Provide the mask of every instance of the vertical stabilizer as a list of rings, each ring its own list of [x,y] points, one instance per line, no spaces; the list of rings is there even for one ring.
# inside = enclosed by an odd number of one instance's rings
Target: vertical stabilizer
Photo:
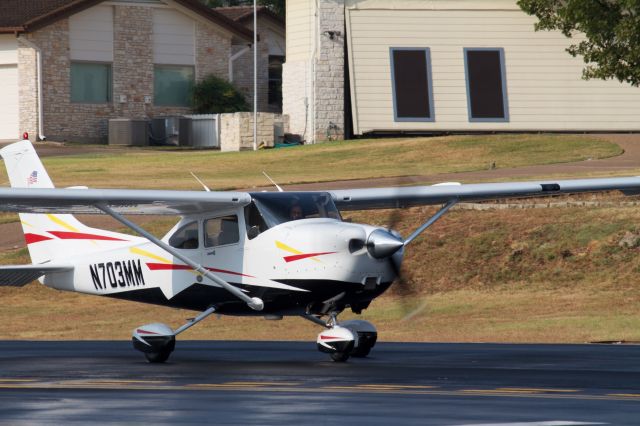
[[[93,252],[115,248],[121,244],[125,245],[130,244],[131,236],[89,227],[83,224],[70,214],[28,214],[19,214],[29,253],[34,264],[39,264],[54,260],[66,260],[71,256],[84,255]],[[16,188],[55,188],[33,146],[27,139],[12,144],[0,149],[0,155],[4,160],[11,187]]]

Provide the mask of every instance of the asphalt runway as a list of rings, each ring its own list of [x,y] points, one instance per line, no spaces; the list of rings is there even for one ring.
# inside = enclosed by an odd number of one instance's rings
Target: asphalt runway
[[[334,425],[338,424],[389,425],[481,425],[492,424],[562,426],[585,424],[640,425],[640,345],[518,345],[379,343],[367,359],[352,359],[344,364],[334,363],[317,351],[313,342],[265,342],[179,341],[176,350],[166,365],[147,364],[143,357],[124,341],[40,342],[4,341],[0,343],[0,424],[58,424],[121,423],[175,424],[182,423],[260,425]]]

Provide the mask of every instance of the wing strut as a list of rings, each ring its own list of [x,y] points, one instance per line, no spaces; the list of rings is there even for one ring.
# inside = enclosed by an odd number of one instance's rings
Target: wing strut
[[[454,199],[449,201],[433,216],[426,222],[422,225],[415,231],[404,241],[404,245],[406,246],[418,236],[425,230],[434,223],[452,207],[459,201],[456,199]]]
[[[201,265],[182,255],[179,251],[165,243],[137,225],[116,212],[105,204],[95,204],[97,208],[139,234],[146,238],[151,242],[174,256],[193,268],[197,272],[206,277],[246,303],[252,310],[261,311],[264,307],[264,303],[260,298],[254,297],[250,297],[244,293],[238,288],[230,284],[216,275],[209,271]]]

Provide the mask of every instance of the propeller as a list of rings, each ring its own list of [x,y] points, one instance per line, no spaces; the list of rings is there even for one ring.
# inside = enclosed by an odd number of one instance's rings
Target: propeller
[[[394,210],[390,218],[389,229],[377,229],[370,234],[366,243],[367,249],[372,257],[380,259],[387,258],[396,275],[396,291],[403,300],[404,310],[406,313],[403,320],[407,320],[414,316],[426,307],[425,303],[410,311],[411,307],[407,306],[405,301],[407,296],[411,296],[416,294],[417,290],[414,285],[415,281],[405,275],[401,267],[404,254],[404,248],[409,244],[458,202],[454,199],[448,201],[440,210],[419,227],[407,238],[403,239],[399,233],[394,230],[400,221],[401,216],[398,209]]]
[[[396,276],[394,284],[394,288],[397,294],[403,297],[410,296],[416,293],[417,289],[413,285],[413,280],[406,270],[401,269],[402,263],[404,256],[406,243],[399,232],[396,230],[402,219],[402,215],[399,209],[394,209],[391,214],[387,225],[387,229],[379,229],[373,232],[369,237],[367,243],[367,249],[372,256],[380,259],[387,258]]]

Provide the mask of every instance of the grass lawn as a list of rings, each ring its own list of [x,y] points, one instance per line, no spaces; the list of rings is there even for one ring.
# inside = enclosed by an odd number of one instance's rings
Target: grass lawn
[[[193,171],[212,189],[244,188],[269,185],[261,171],[266,171],[277,183],[284,184],[415,175],[482,170],[494,163],[500,168],[537,164],[559,163],[620,155],[620,147],[596,137],[581,135],[523,135],[458,136],[444,137],[364,140],[338,142],[253,152],[179,151],[132,149],[125,152],[44,158],[44,163],[57,186],[83,185],[108,188],[128,187],[174,189],[202,189],[188,172]]]
[[[382,340],[433,341],[555,342],[581,342],[593,340],[640,340],[640,263],[639,248],[623,248],[617,244],[626,232],[640,232],[640,210],[630,207],[473,211],[453,210],[409,247],[403,268],[414,294],[402,298],[394,287],[365,311],[363,317],[377,324]],[[153,187],[198,188],[186,170],[193,170],[212,187],[225,188],[266,184],[259,171],[266,170],[280,183],[419,174],[482,169],[495,161],[499,167],[546,163],[616,155],[620,148],[592,137],[574,136],[518,135],[365,141],[337,143],[273,151],[233,153],[133,151],[127,155],[53,158],[45,159],[53,180],[60,185],[86,184],[97,187]],[[178,327],[192,312],[55,291],[35,283],[23,288],[0,288],[0,321],[7,325],[0,333],[0,339],[129,339],[131,329],[143,323],[159,321]],[[259,318],[211,318],[184,333],[182,339],[294,339],[313,340],[320,328],[300,319],[294,318],[268,322]],[[431,207],[408,209],[400,213],[399,231],[405,236],[435,211]],[[353,221],[383,225],[389,222],[391,211],[349,212]],[[26,248],[0,253],[0,264],[29,263]],[[151,226],[159,234],[170,225],[165,219]]]

